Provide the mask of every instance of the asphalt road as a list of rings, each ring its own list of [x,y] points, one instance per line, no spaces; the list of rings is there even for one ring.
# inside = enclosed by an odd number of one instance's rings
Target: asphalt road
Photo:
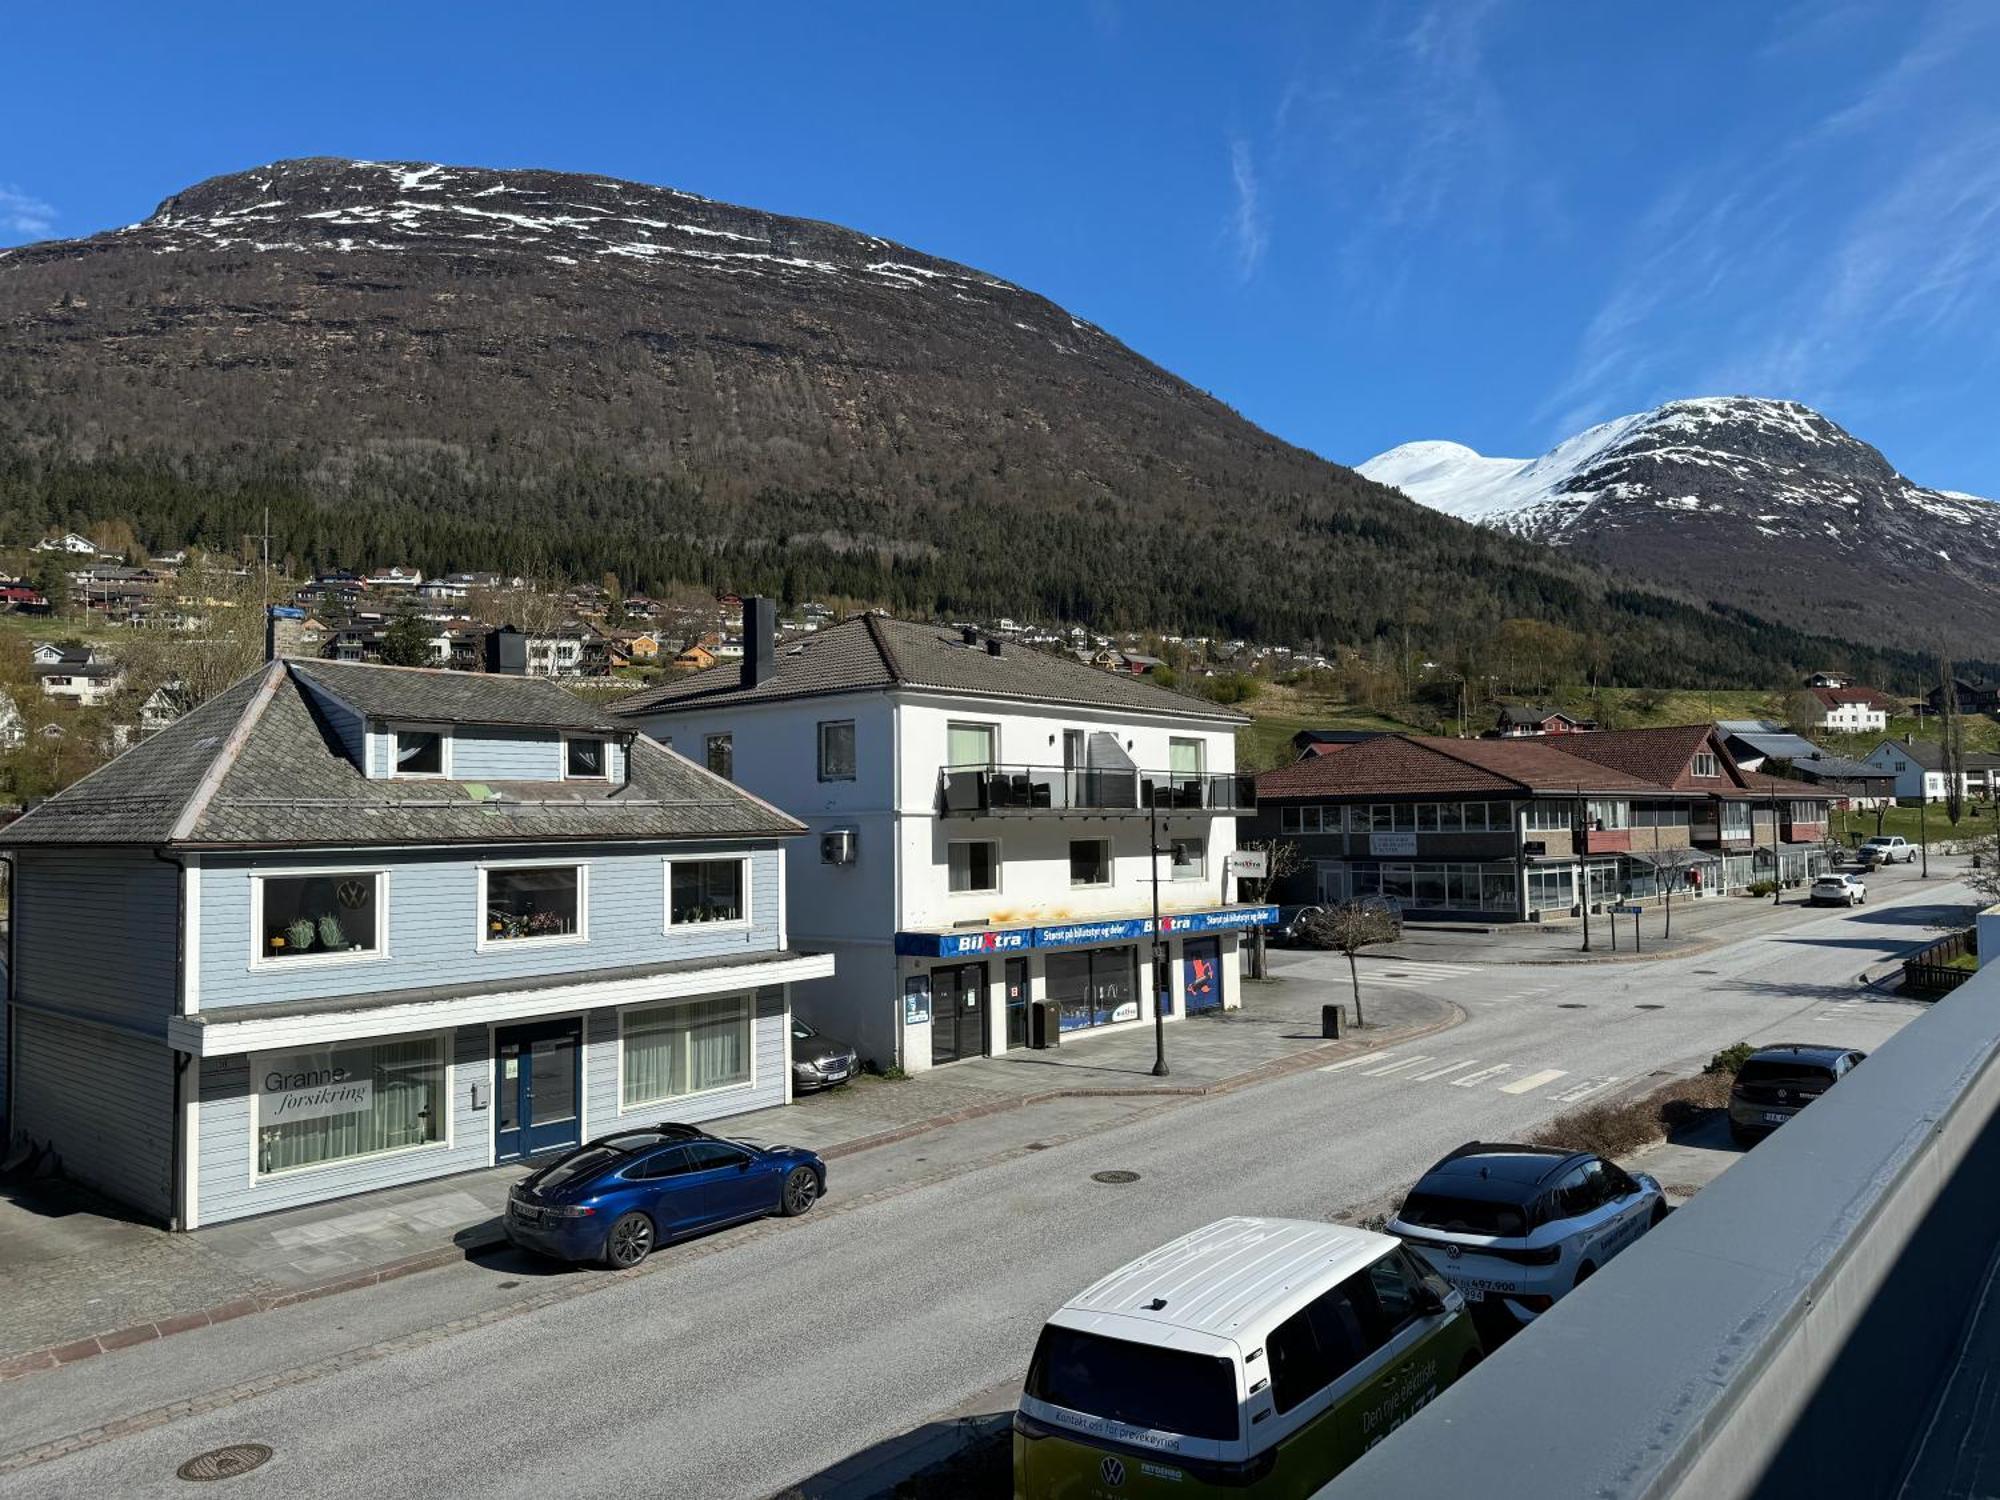
[[[896,1188],[852,1211],[727,1234],[630,1280],[586,1272],[541,1279],[469,1265],[103,1357],[0,1389],[0,1452],[258,1376],[304,1365],[273,1390],[248,1390],[217,1409],[163,1421],[0,1477],[0,1496],[182,1494],[175,1467],[194,1453],[239,1440],[271,1444],[277,1457],[227,1485],[229,1495],[764,1497],[1018,1380],[1043,1317],[1067,1296],[1134,1255],[1223,1214],[1350,1215],[1400,1189],[1438,1155],[1467,1139],[1517,1136],[1574,1104],[1685,1070],[1736,1040],[1830,1040],[1872,1049],[1917,1012],[1917,1007],[1867,996],[1855,975],[1927,935],[1928,913],[1964,893],[1941,883],[1901,904],[1837,913],[1694,958],[1569,969],[1368,963],[1364,982],[1378,990],[1414,986],[1455,999],[1469,1018],[1458,1028],[1334,1069],[1147,1113],[1121,1126],[929,1183]],[[530,1311],[505,1311],[529,1295],[596,1275],[597,1289]],[[1284,954],[1280,971],[1346,977],[1321,955]],[[494,1320],[410,1339],[409,1330],[465,1315]],[[396,1343],[313,1367],[308,1362],[382,1338]],[[1090,1175],[1109,1167],[1140,1173],[1136,1183],[1107,1186]]]

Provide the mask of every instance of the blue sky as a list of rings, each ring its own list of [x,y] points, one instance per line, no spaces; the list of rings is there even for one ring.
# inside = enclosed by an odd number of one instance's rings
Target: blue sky
[[[107,2],[14,8],[0,96],[0,246],[133,222],[185,184],[283,156],[328,154],[611,173],[864,229],[979,266],[1047,294],[1284,437],[1348,463],[1413,437],[1452,438],[1509,457],[1536,453],[1582,425],[1681,395],[1749,392],[1818,405],[1923,483],[2000,496],[2000,88],[2000,5],[1989,0],[1631,5],[1592,0],[1343,0],[1339,3],[910,5],[346,4],[328,8]]]

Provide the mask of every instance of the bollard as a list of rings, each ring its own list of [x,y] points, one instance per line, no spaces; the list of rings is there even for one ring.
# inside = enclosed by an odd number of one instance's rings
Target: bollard
[[[1322,1008],[1322,1035],[1324,1039],[1337,1040],[1341,1039],[1342,1031],[1343,1007],[1336,1004],[1324,1004]]]

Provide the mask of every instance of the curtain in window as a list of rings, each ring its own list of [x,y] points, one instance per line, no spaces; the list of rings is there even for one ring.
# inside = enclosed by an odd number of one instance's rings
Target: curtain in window
[[[441,1041],[435,1037],[372,1046],[322,1049],[309,1054],[282,1054],[278,1065],[293,1066],[305,1055],[316,1068],[341,1070],[351,1079],[373,1081],[370,1106],[350,1113],[271,1124],[259,1122],[259,1171],[268,1173],[435,1142],[444,1139],[444,1114],[448,1107]],[[252,1059],[260,1081],[272,1055]]]
[[[994,737],[991,725],[949,725],[947,752],[949,764],[954,767],[991,767],[994,763]]]
[[[1199,775],[1203,769],[1203,745],[1201,741],[1192,739],[1174,738],[1169,741],[1169,770],[1176,777]]]
[[[747,1083],[751,1074],[752,1026],[750,1000],[738,997],[663,1006],[627,1013],[624,1021],[622,1106],[627,1107]]]

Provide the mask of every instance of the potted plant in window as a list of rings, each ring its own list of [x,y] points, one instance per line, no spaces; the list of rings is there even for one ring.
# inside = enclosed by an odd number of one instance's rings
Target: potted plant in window
[[[301,952],[309,950],[314,944],[316,933],[315,924],[308,918],[301,916],[289,923],[284,930],[285,945],[292,951]]]
[[[322,948],[331,951],[340,951],[349,948],[344,931],[338,918],[330,912],[321,914],[317,919],[317,936]]]

